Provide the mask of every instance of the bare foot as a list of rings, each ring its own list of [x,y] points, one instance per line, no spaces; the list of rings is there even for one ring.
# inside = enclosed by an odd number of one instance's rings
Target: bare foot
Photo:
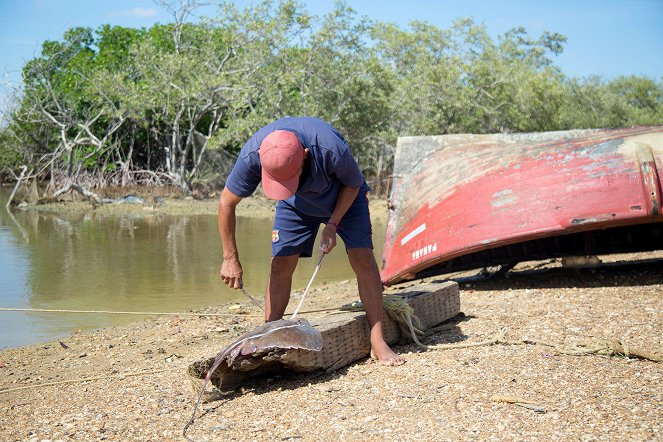
[[[403,364],[407,361],[405,359],[398,355],[384,342],[380,344],[371,346],[371,350],[370,354],[372,359],[378,360],[381,365],[388,366],[398,366]]]

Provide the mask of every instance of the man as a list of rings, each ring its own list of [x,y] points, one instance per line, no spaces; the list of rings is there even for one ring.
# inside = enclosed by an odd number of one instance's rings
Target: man
[[[266,297],[266,322],[281,319],[289,301],[293,273],[300,257],[311,257],[319,224],[325,224],[320,246],[321,253],[328,253],[335,247],[337,233],[345,244],[350,263],[357,276],[359,292],[370,327],[371,355],[385,365],[400,365],[406,361],[391,350],[383,336],[382,284],[373,252],[371,225],[366,194],[369,188],[343,137],[329,124],[319,119],[308,117],[288,117],[276,121],[262,128],[251,137],[241,151],[219,200],[219,230],[223,247],[223,261],[219,275],[230,288],[242,288],[242,270],[235,237],[236,219],[234,210],[242,198],[250,196],[261,181],[264,193],[271,199],[278,200],[272,236],[272,257]]]

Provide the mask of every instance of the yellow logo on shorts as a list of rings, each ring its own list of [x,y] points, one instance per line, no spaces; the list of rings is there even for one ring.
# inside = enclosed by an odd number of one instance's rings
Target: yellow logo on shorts
[[[279,231],[277,230],[273,230],[272,233],[272,242],[274,243],[278,241],[279,239]]]

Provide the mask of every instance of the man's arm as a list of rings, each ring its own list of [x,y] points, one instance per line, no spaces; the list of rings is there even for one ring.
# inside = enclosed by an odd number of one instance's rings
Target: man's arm
[[[338,223],[339,223],[349,208],[350,208],[358,194],[359,188],[343,186],[340,191],[338,196],[334,210],[322,232],[321,239],[321,249],[323,253],[328,253],[336,246],[336,236]]]
[[[243,272],[239,258],[236,240],[236,215],[235,210],[242,198],[234,194],[225,187],[218,202],[218,227],[223,249],[223,261],[220,271],[220,277],[229,287],[237,289],[242,288],[243,282],[242,278]]]

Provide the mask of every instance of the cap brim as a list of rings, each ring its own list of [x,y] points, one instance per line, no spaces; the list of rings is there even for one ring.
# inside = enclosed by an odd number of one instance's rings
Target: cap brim
[[[283,180],[278,181],[269,176],[263,168],[262,177],[262,188],[265,195],[271,199],[278,200],[286,200],[296,193],[299,182],[299,174],[295,174],[293,177]]]

